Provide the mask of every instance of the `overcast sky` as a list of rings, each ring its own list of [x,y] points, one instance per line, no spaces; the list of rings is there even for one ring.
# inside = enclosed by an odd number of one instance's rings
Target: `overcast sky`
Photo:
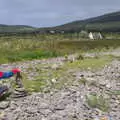
[[[70,22],[75,20],[79,20],[95,16],[103,15],[102,14],[111,12],[118,11],[120,10],[120,0],[0,0],[0,24],[4,24],[15,25],[17,24],[22,25],[29,25],[37,27],[42,27],[55,26]]]

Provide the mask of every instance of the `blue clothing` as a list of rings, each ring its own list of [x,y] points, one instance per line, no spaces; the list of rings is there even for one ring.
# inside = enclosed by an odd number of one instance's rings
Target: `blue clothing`
[[[1,77],[0,78],[1,79],[3,79],[11,77],[15,74],[14,73],[10,71],[11,72],[3,72],[3,76]]]

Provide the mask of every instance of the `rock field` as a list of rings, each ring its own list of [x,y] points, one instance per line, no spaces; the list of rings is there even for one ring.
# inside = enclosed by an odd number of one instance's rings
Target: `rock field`
[[[101,70],[93,71],[89,70],[85,71],[76,71],[73,73],[69,73],[74,76],[74,81],[73,85],[69,86],[67,86],[59,90],[57,89],[53,89],[48,93],[31,93],[33,94],[25,97],[15,98],[10,98],[6,101],[0,102],[0,120],[99,120],[98,117],[106,116],[110,116],[111,120],[120,120],[120,65],[120,61],[117,59],[112,61],[109,65],[103,66],[105,67]],[[57,69],[57,65],[61,65],[64,64],[64,58],[60,57],[58,58],[54,58],[47,60],[38,60],[22,62],[15,63],[11,64],[7,64],[1,65],[0,69],[3,70],[10,69],[14,67],[19,67],[24,73],[29,74],[26,70],[30,64],[34,66],[34,65],[41,64],[45,65],[46,63],[51,64],[49,63],[53,63],[55,64],[52,69]],[[93,93],[97,95],[103,95],[109,102],[109,108],[106,112],[105,110],[104,112],[96,107],[93,107],[93,108],[88,105],[85,97],[91,93]],[[88,82],[84,84],[79,84],[75,82],[78,81],[83,78]],[[33,76],[38,74],[36,72],[34,75],[32,74],[28,76],[32,76],[30,78],[35,77]],[[119,93],[119,94],[115,94],[114,91],[118,91]],[[45,66],[47,70],[50,67]]]

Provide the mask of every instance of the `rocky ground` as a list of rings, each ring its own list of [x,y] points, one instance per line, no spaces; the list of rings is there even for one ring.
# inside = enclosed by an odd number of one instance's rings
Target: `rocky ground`
[[[103,69],[102,70],[92,71],[89,69],[85,71],[83,70],[77,70],[73,72],[73,71],[68,73],[74,77],[74,81],[72,85],[70,86],[66,86],[61,89],[52,89],[50,92],[46,93],[34,93],[31,95],[25,97],[15,98],[9,98],[8,101],[4,101],[0,103],[0,113],[1,120],[102,120],[101,117],[107,117],[103,120],[120,120],[120,67],[120,63],[119,59],[114,59],[109,65],[105,65]],[[38,64],[42,64],[44,65],[54,63],[54,64],[51,69],[57,69],[58,65],[66,64],[64,58],[60,57],[61,58],[55,58],[47,60],[38,60],[16,63],[9,65],[5,64],[0,66],[2,70],[9,69],[10,69],[14,67],[19,67],[22,71],[23,72],[27,74],[31,74],[25,70],[30,66],[30,64],[34,66]],[[91,100],[95,96],[97,96],[99,102],[94,105]],[[29,75],[30,79],[37,75],[37,74],[38,73]],[[74,56],[70,56],[71,59]],[[84,83],[82,84],[78,83],[80,82]],[[107,119],[108,116],[109,119]]]

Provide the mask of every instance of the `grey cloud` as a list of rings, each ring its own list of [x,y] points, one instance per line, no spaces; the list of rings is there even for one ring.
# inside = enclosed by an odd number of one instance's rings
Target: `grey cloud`
[[[101,15],[105,13],[119,10],[120,1],[118,0],[113,0],[115,1],[109,0],[0,0],[0,14],[1,18],[0,20],[0,24],[23,24],[35,26],[40,27],[54,26],[66,23],[71,21],[83,19],[95,16]]]

